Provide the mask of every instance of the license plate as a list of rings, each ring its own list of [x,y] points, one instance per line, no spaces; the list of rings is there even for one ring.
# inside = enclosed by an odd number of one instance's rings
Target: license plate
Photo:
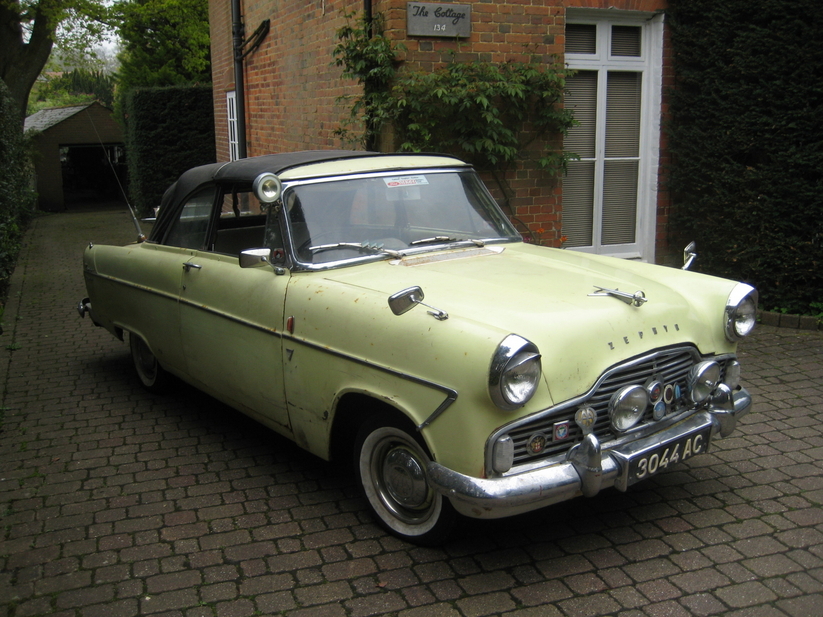
[[[658,446],[635,454],[629,460],[628,485],[645,479],[678,463],[687,460],[692,457],[706,452],[709,445],[711,431],[710,427]]]

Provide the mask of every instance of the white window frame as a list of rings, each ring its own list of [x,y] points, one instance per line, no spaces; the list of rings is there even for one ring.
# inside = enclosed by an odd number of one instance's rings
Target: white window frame
[[[226,95],[226,104],[227,114],[228,136],[229,161],[234,161],[239,159],[239,148],[237,114],[236,95],[236,91],[229,91]]]
[[[576,70],[598,71],[597,161],[602,161],[605,136],[605,112],[606,80],[608,71],[642,72],[639,159],[635,242],[630,244],[604,245],[600,244],[602,213],[602,174],[597,174],[595,180],[594,231],[595,241],[592,246],[574,247],[569,250],[654,262],[656,233],[660,134],[662,95],[663,34],[664,15],[629,11],[569,9],[566,18],[566,24],[584,24],[597,26],[597,54],[565,53],[566,67]],[[641,27],[641,57],[611,56],[611,29],[613,25]]]

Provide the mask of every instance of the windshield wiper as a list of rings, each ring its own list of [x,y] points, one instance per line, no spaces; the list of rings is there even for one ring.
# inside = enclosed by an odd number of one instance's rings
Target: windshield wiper
[[[459,240],[453,237],[445,236],[435,236],[433,237],[425,238],[411,242],[410,246],[425,244],[430,243],[447,242],[451,242]]]
[[[446,236],[433,236],[435,237],[425,238],[411,242],[409,246],[414,246],[424,244],[435,243],[458,242],[469,242],[481,247],[485,247],[485,242],[478,239],[463,239]]]
[[[368,243],[339,242],[335,243],[311,246],[307,249],[313,254],[328,250],[332,250],[340,248],[351,248],[362,252],[379,253],[386,254],[396,258],[401,258],[404,256],[402,252],[383,248],[383,246],[378,244]]]

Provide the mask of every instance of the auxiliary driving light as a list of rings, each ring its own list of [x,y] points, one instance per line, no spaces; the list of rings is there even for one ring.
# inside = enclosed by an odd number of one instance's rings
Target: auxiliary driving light
[[[620,432],[627,431],[638,423],[641,419],[649,403],[649,395],[645,389],[639,385],[633,385],[622,388],[613,395],[610,401],[608,410],[612,425],[614,429]]]
[[[266,203],[273,203],[280,197],[282,190],[282,184],[278,176],[272,173],[267,172],[257,176],[253,182],[252,188],[254,193],[261,202]]]
[[[718,363],[714,361],[703,361],[692,367],[688,378],[689,394],[692,401],[699,404],[708,399],[719,383],[721,371]]]

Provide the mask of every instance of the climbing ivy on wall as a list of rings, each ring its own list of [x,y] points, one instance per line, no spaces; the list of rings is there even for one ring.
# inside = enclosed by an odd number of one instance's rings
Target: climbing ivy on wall
[[[378,15],[371,25],[348,14],[348,23],[336,33],[339,41],[334,53],[336,64],[344,68],[344,76],[357,79],[364,88],[361,94],[349,100],[350,112],[346,123],[337,133],[346,139],[361,134],[364,145],[373,144],[378,136],[389,127],[393,129],[399,151],[423,151],[451,153],[471,162],[480,169],[500,171],[512,165],[531,147],[537,147],[539,165],[552,172],[563,171],[571,155],[562,151],[556,138],[565,134],[574,123],[572,113],[560,106],[565,86],[565,71],[546,66],[536,59],[530,62],[451,62],[430,72],[402,67],[397,53],[403,46],[395,46],[381,32],[381,20]]]
[[[672,229],[679,242],[692,238],[698,241],[698,270],[749,282],[759,289],[763,308],[810,314],[812,305],[823,300],[823,36],[823,2],[813,0],[669,0],[676,81],[671,100],[670,144],[674,159],[670,177],[676,209]]]

